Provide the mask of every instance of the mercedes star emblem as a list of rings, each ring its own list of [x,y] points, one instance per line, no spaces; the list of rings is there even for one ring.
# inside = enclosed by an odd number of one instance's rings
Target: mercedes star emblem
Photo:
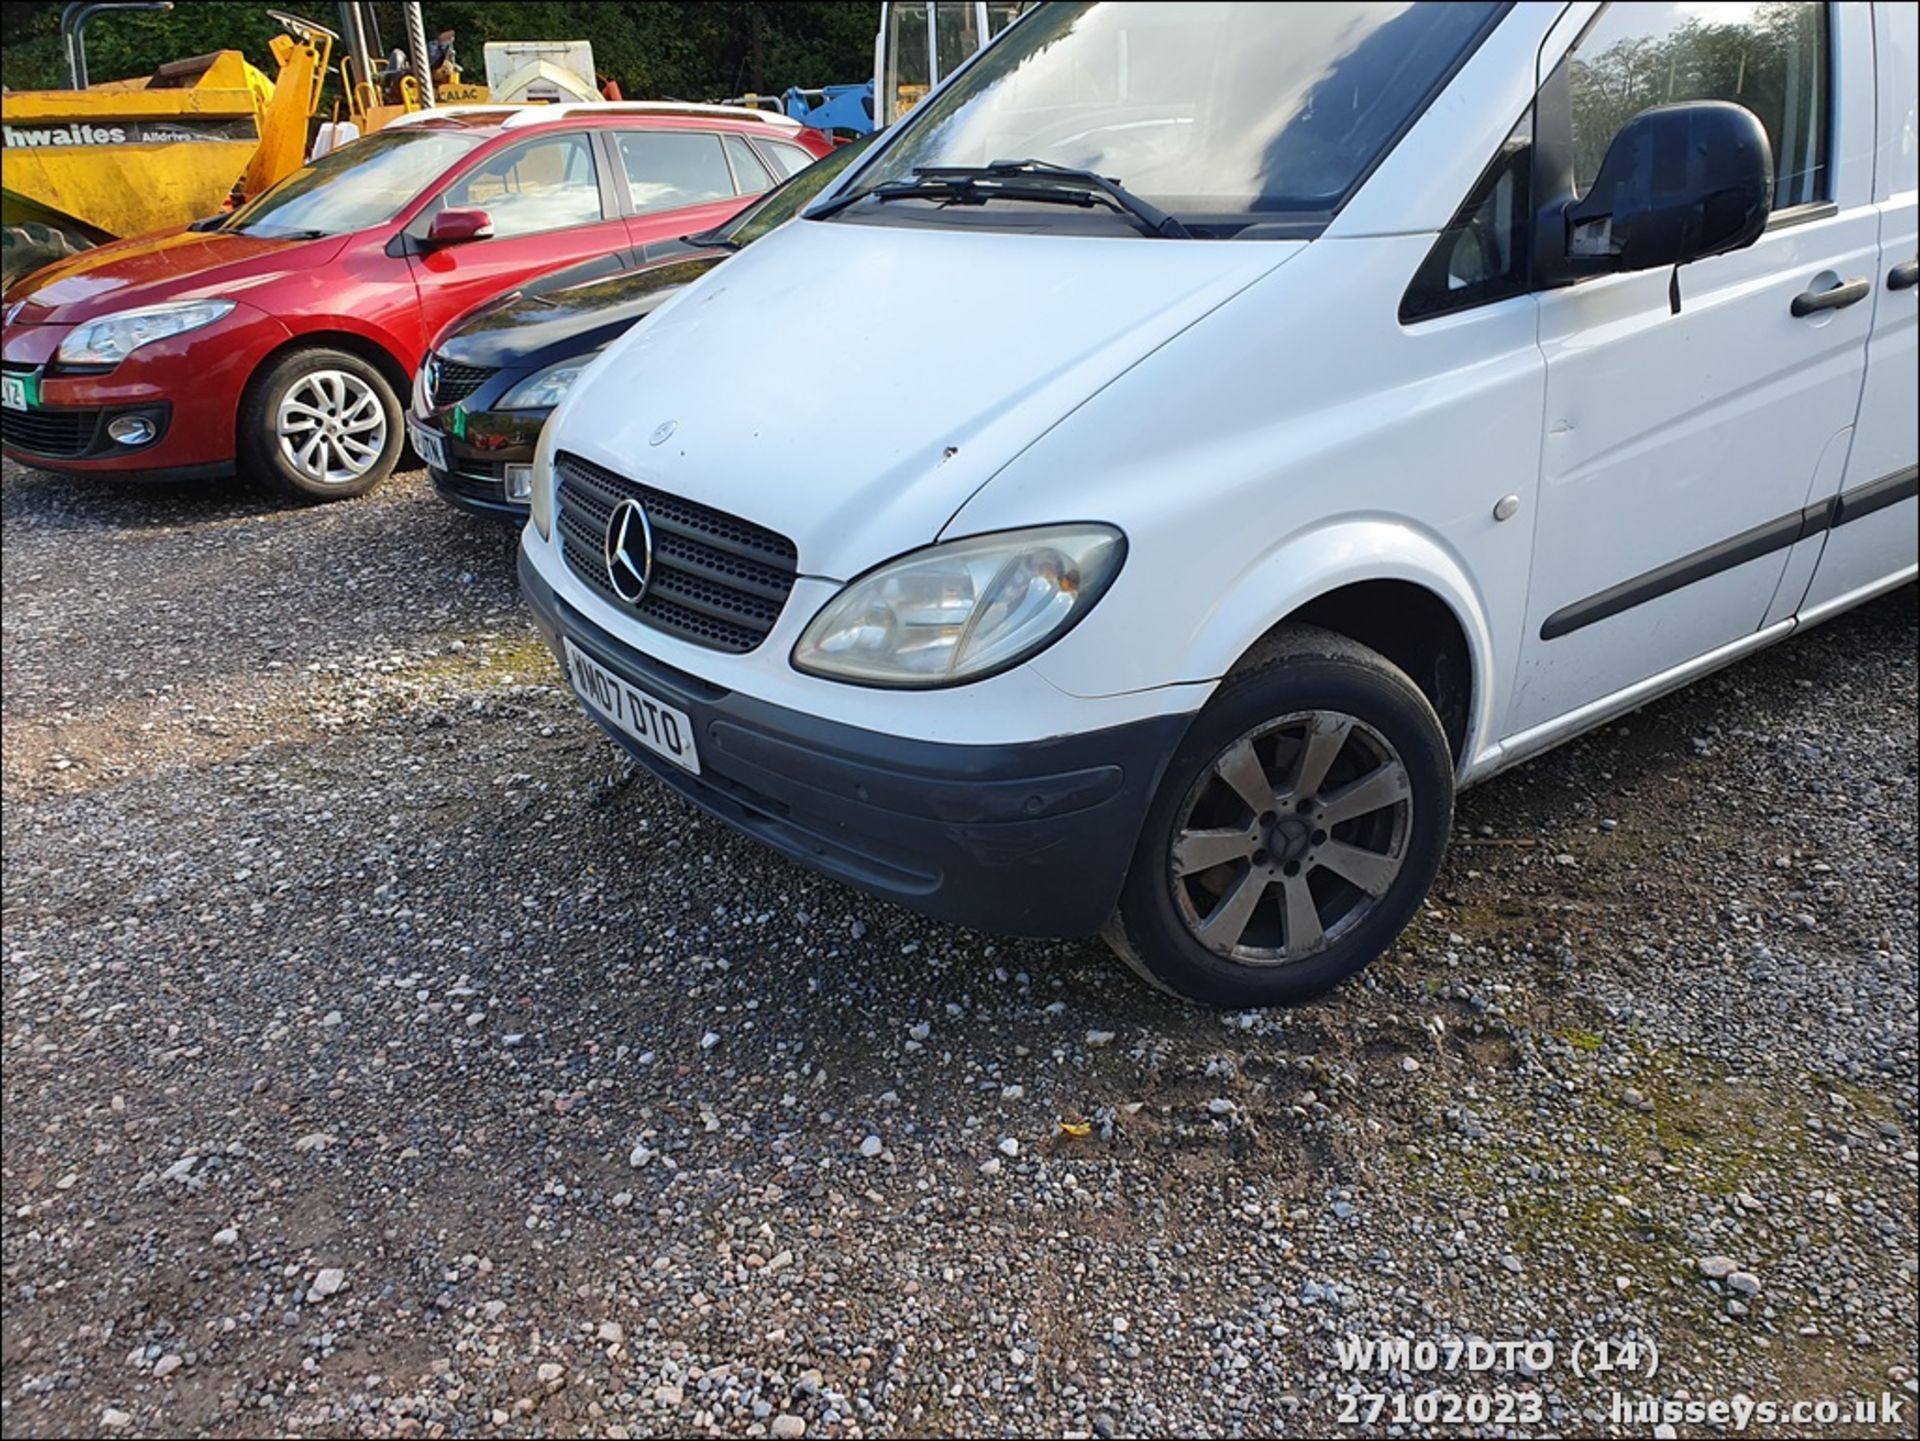
[[[607,577],[617,596],[630,605],[637,605],[646,593],[653,563],[653,541],[649,519],[639,501],[629,498],[617,503],[610,513],[604,538],[604,558]]]

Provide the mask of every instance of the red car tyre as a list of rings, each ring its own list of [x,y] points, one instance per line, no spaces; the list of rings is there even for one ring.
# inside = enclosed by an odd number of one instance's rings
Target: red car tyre
[[[404,441],[401,406],[393,388],[377,368],[359,357],[340,350],[317,347],[292,351],[253,380],[239,409],[237,443],[244,467],[292,497],[309,501],[333,501],[366,493],[394,469]]]

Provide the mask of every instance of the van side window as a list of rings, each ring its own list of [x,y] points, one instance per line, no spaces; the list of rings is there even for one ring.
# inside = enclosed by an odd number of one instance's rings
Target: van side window
[[[1528,289],[1531,146],[1532,118],[1528,116],[1514,129],[1426,257],[1402,299],[1398,319],[1403,324],[1475,307],[1523,293]]]
[[[1773,144],[1775,177],[1774,211],[1829,199],[1830,40],[1827,4],[1762,0],[1758,3],[1617,3],[1608,6],[1573,48],[1568,62],[1575,186],[1584,195],[1617,132],[1638,113],[1655,105],[1702,99],[1729,100],[1747,107],[1760,119]]]

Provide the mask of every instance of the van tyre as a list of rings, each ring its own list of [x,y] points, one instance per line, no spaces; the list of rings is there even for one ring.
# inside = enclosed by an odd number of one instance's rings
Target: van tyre
[[[331,348],[299,349],[280,358],[248,386],[238,417],[238,449],[244,466],[285,494],[306,501],[331,501],[362,495],[387,476],[397,463],[404,440],[401,405],[393,388],[378,368],[359,356]]]
[[[1296,1003],[1321,994],[1384,952],[1412,919],[1438,872],[1452,821],[1452,758],[1441,722],[1424,694],[1402,670],[1375,652],[1328,630],[1301,626],[1275,633],[1244,661],[1196,718],[1163,777],[1144,824],[1115,915],[1102,934],[1119,956],[1153,985],[1186,999],[1230,1009]]]

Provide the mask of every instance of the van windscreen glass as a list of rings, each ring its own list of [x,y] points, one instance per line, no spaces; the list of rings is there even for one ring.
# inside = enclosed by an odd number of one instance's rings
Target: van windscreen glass
[[[1192,0],[1150,3],[1044,4],[995,41],[961,77],[907,116],[900,134],[860,179],[859,193],[912,182],[923,167],[977,167],[1010,160],[1034,160],[1098,173],[1180,219],[1245,224],[1333,213],[1487,32],[1505,5],[1431,0],[1290,5]],[[857,207],[861,219],[880,218],[878,204]]]

